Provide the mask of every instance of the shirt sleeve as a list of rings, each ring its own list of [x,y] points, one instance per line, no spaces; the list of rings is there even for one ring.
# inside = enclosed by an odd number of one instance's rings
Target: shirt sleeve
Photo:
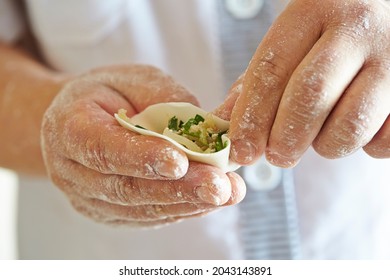
[[[24,26],[23,25],[23,20],[15,2],[16,1],[10,0],[0,0],[0,42],[3,42],[11,44],[17,41],[22,35]]]

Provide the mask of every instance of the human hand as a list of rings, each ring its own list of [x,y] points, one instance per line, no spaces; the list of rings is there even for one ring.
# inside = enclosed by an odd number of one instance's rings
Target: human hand
[[[116,66],[99,69],[72,80],[62,89],[44,115],[41,134],[44,159],[50,178],[68,197],[75,208],[83,214],[97,221],[110,224],[124,224],[134,226],[153,226],[162,225],[187,218],[205,214],[222,206],[236,203],[242,199],[245,193],[245,186],[241,178],[235,173],[224,173],[217,168],[199,163],[189,162],[185,154],[163,139],[140,135],[122,128],[112,115],[120,108],[126,109],[129,117],[151,105],[160,102],[182,101],[197,104],[196,99],[182,87],[160,71],[149,66]]]
[[[371,156],[381,158],[390,157],[390,8],[388,3],[379,0],[351,1],[327,0],[323,1],[307,0],[297,0],[292,2],[274,23],[255,53],[245,73],[232,89],[232,95],[222,107],[232,109],[230,135],[232,142],[232,159],[241,164],[252,164],[263,152],[271,163],[284,167],[294,166],[310,145],[321,155],[327,158],[339,158],[350,154],[362,147]]]

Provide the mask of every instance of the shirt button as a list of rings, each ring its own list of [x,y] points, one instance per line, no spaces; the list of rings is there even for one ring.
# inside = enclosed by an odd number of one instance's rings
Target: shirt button
[[[249,19],[255,17],[260,11],[264,3],[264,0],[225,0],[225,4],[226,8],[235,18],[240,19]]]
[[[245,181],[250,188],[257,191],[266,191],[271,190],[277,187],[281,183],[282,177],[282,169],[278,167],[272,165],[265,160],[265,157],[260,158],[254,165],[243,167],[242,174]]]

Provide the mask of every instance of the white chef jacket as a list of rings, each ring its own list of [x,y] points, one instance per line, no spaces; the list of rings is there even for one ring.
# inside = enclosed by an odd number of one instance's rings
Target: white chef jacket
[[[142,0],[82,0],[31,0],[26,2],[30,24],[46,61],[54,68],[75,73],[80,73],[99,66],[122,63],[143,63],[155,65],[171,75],[197,96],[205,109],[210,110],[223,101],[222,81],[215,9],[215,1],[205,0],[166,0],[162,1]],[[158,229],[146,230],[110,227],[93,222],[75,212],[61,192],[47,180],[22,177],[20,181],[18,219],[18,245],[20,258],[36,259],[243,259],[242,247],[237,233],[238,215],[236,206],[225,208],[202,218],[195,218]],[[369,157],[361,151],[343,159],[327,160],[320,157],[310,149],[294,170],[302,252],[303,259],[321,259],[390,258],[390,252],[390,160],[377,160]],[[13,11],[11,0],[0,0],[0,39],[7,42],[15,42],[24,26]]]

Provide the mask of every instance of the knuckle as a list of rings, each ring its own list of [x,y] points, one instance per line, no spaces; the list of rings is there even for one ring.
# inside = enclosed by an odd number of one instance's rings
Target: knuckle
[[[350,119],[346,118],[342,123],[338,134],[335,134],[339,137],[334,137],[335,142],[339,144],[341,146],[343,145],[348,146],[352,149],[354,149],[361,144],[362,141],[364,137],[365,128],[362,122],[355,120]]]
[[[289,118],[293,120],[292,123],[295,124],[301,124],[301,127],[305,127],[314,121],[326,111],[328,110],[327,108],[326,95],[322,92],[315,92],[305,91],[303,92],[298,92],[294,93],[291,97],[287,97],[287,107],[290,114]]]
[[[166,74],[160,69],[154,66],[150,65],[136,65],[133,71],[132,70],[134,76],[138,78],[132,82],[136,84],[140,83],[141,85],[145,85],[145,81],[149,82],[148,86],[153,86],[152,82],[157,81],[170,77]]]
[[[96,120],[91,119],[89,115],[85,113],[85,104],[82,102],[73,104],[73,114],[66,117],[63,123],[62,139],[65,146],[65,153],[70,156],[75,160],[82,164],[102,173],[109,173],[116,168],[111,164],[110,159],[111,154],[107,150],[107,138],[100,130],[96,130]]]
[[[256,89],[259,85],[270,89],[280,89],[286,82],[289,75],[288,67],[286,67],[286,60],[279,55],[270,50],[265,52],[258,58],[253,60],[251,63],[255,67],[250,74],[255,81],[254,86]]]
[[[73,113],[75,114],[64,116],[62,121],[63,123],[63,132],[62,132],[67,151],[68,152],[78,146],[77,143],[84,143],[86,138],[86,134],[81,131],[80,128],[82,124],[83,121],[86,121],[81,114]]]
[[[349,1],[348,3],[347,10],[350,13],[346,13],[350,16],[351,20],[353,18],[359,22],[359,21],[363,20],[369,15],[374,13],[375,8],[374,1]]]
[[[331,24],[336,25],[338,30],[342,35],[346,35],[356,43],[361,45],[361,38],[373,35],[378,32],[383,33],[385,23],[386,13],[382,1],[350,1],[346,2],[333,0],[334,4],[338,11],[337,16],[332,17],[333,21]]]
[[[105,146],[102,142],[101,137],[97,139],[87,138],[85,144],[86,151],[87,155],[86,160],[89,160],[88,164],[93,168],[98,171],[102,173],[106,173],[111,169],[110,166],[105,150]]]
[[[348,155],[352,153],[366,144],[368,140],[367,133],[367,128],[365,122],[350,116],[342,118],[335,121],[335,126],[327,129],[324,135],[316,140],[313,146],[316,151],[321,155],[327,158],[340,158]]]
[[[284,127],[281,131],[284,141],[280,149],[289,150],[292,154],[296,148],[308,145],[307,141],[310,141],[316,136],[312,134],[319,130],[322,123],[321,121],[330,109],[329,105],[327,85],[321,78],[313,77],[311,73],[310,76],[302,78],[302,82],[299,83],[299,89],[291,92],[283,99],[283,108],[284,112],[288,112],[282,125]]]
[[[301,88],[298,92],[297,97],[302,98],[303,103],[309,106],[313,106],[318,104],[322,101],[326,100],[327,93],[330,89],[330,85],[327,82],[323,73],[318,70],[319,66],[315,66],[316,69],[309,68],[305,68],[301,73],[298,79],[298,83]],[[322,68],[326,68],[326,65],[321,65]],[[327,72],[327,69],[322,70]]]
[[[285,100],[288,111],[292,113],[290,116],[294,121],[296,123],[300,123],[303,125],[311,123],[324,113],[329,110],[329,93],[330,91],[329,86],[323,78],[321,74],[310,71],[304,71],[298,83],[298,88],[286,96]]]
[[[40,135],[41,137],[41,145],[43,150],[45,151],[60,152],[63,147],[63,142],[62,144],[59,140],[61,137],[61,129],[58,127],[56,115],[57,115],[53,110],[52,108],[49,108],[45,113],[42,120],[41,127]]]
[[[81,120],[78,120],[77,117],[71,117],[65,121],[63,135],[64,133],[63,141],[65,144],[65,153],[73,159],[78,162],[95,170],[102,172],[107,170],[107,163],[105,159],[104,151],[101,149],[104,149],[104,145],[101,144],[99,139],[94,138],[89,135],[87,131],[80,126]]]
[[[373,73],[375,73],[375,80],[379,80],[378,81],[387,79],[390,72],[390,57],[385,56],[381,56],[379,57],[371,58],[370,60],[366,62],[365,68]]]
[[[129,178],[122,176],[114,176],[111,183],[112,185],[112,199],[117,203],[123,205],[127,205],[130,203],[131,197],[129,193],[129,186],[131,186],[131,178]]]

